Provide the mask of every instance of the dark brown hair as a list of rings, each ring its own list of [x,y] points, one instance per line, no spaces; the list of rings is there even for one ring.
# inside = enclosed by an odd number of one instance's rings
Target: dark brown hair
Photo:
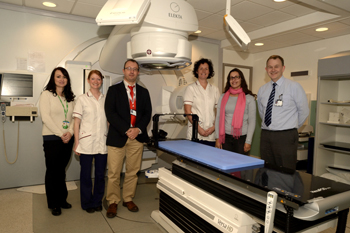
[[[214,70],[213,65],[210,59],[203,58],[195,62],[193,71],[192,71],[194,76],[198,79],[198,75],[197,72],[199,68],[199,66],[202,64],[206,64],[204,63],[208,64],[209,70],[209,74],[207,78],[208,79],[212,78],[215,74]]]
[[[67,70],[65,68],[61,67],[56,67],[52,72],[48,83],[45,88],[45,90],[47,90],[51,92],[56,96],[57,95],[56,90],[55,77],[55,73],[57,70],[61,71],[63,75],[67,80],[67,84],[64,88],[63,93],[68,103],[69,102],[74,101],[75,96],[71,89],[71,86],[70,77]]]
[[[256,97],[256,95],[252,93],[253,92],[249,90],[243,73],[240,69],[236,68],[233,68],[229,73],[227,77],[226,85],[225,86],[224,93],[226,93],[229,89],[231,87],[230,82],[230,74],[233,72],[237,72],[241,78],[241,87],[243,91],[246,95],[249,94],[255,97]]]

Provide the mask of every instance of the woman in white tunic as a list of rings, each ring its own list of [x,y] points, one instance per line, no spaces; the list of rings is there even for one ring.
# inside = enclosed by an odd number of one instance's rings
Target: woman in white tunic
[[[107,128],[107,121],[104,110],[105,96],[99,91],[103,81],[103,77],[100,71],[96,70],[91,70],[87,80],[90,86],[90,90],[86,93],[78,97],[73,113],[74,121],[74,137],[75,139],[74,152],[80,156],[80,162],[81,168],[80,179],[81,207],[89,213],[102,210],[102,199],[104,195],[105,185],[105,174],[107,159],[107,148],[106,144]],[[94,160],[95,170],[94,185],[92,185],[91,174],[93,158]]]
[[[212,62],[208,59],[202,58],[194,64],[193,74],[199,80],[187,86],[184,96],[184,109],[186,114],[193,114],[197,114],[199,118],[198,129],[198,138],[200,143],[212,146],[215,146],[215,124],[216,106],[220,95],[218,87],[214,86],[207,81],[215,75]],[[192,136],[192,115],[187,115],[188,119],[187,139],[191,140]]]

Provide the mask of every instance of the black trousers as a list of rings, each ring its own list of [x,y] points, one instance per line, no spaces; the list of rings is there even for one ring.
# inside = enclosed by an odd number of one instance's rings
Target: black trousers
[[[278,166],[295,170],[296,168],[297,157],[298,139],[298,132],[296,128],[294,129],[278,131],[261,130],[260,149],[260,154],[262,159],[269,164],[273,164]]]
[[[222,148],[229,151],[241,154],[248,155],[248,152],[244,152],[244,146],[246,139],[246,135],[242,135],[238,138],[236,139],[231,135],[225,134],[225,142],[226,143],[222,144]]]
[[[69,162],[71,157],[74,138],[73,138],[66,144],[61,141],[63,140],[49,140],[51,141],[44,140],[44,144],[43,144],[45,155],[46,172],[45,177],[45,187],[47,199],[48,207],[51,209],[60,207],[61,205],[65,203],[68,195],[66,184],[66,168]]]

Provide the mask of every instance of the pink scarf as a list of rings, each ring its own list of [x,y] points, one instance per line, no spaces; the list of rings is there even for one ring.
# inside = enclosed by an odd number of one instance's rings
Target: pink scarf
[[[238,94],[238,97],[233,116],[232,120],[231,133],[236,140],[242,133],[243,118],[245,109],[246,102],[246,98],[245,94],[242,89],[243,88],[237,89],[233,89],[231,86],[229,89],[224,95],[221,101],[220,111],[219,128],[219,141],[221,144],[225,143],[225,107],[230,95],[231,94],[236,95],[234,94]]]

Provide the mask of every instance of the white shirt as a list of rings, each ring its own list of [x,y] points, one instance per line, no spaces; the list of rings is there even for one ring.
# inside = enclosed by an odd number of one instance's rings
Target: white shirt
[[[98,100],[94,97],[90,91],[84,94],[79,96],[76,102],[73,113],[73,117],[81,118],[79,133],[79,144],[76,150],[78,153],[85,154],[106,154],[107,152],[106,140],[108,131],[107,126],[107,121],[104,110],[105,96],[101,93]]]
[[[193,114],[197,114],[199,118],[199,125],[205,130],[211,127],[215,124],[215,109],[217,105],[220,95],[219,88],[209,83],[207,85],[206,90],[202,87],[198,80],[197,81],[189,85],[186,89],[184,96],[184,104],[192,105],[191,110]],[[201,140],[211,141],[215,141],[215,133],[213,133],[207,137],[204,137],[198,134],[198,139]],[[192,124],[188,121],[187,138],[189,141],[192,137]]]

